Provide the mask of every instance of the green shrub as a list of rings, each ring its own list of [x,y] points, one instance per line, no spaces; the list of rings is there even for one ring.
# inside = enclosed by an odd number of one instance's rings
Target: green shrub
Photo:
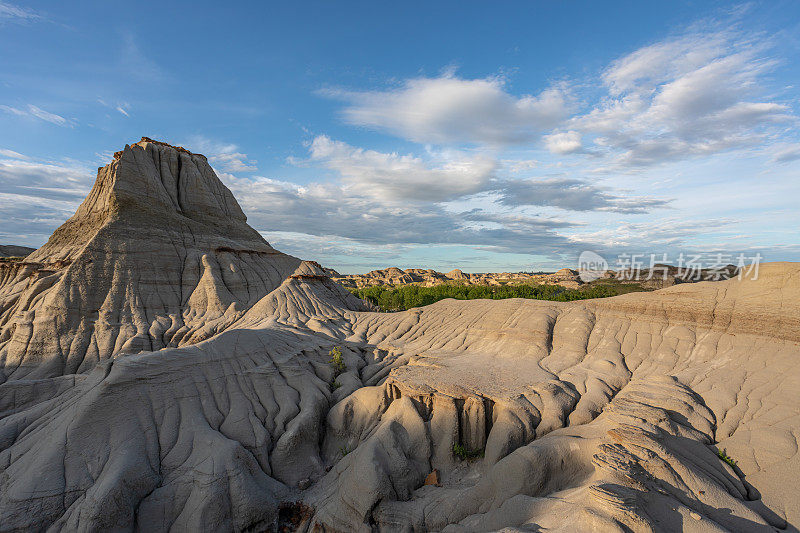
[[[337,346],[330,350],[329,354],[330,358],[329,362],[332,366],[335,372],[335,377],[341,374],[347,370],[346,366],[343,360],[343,356],[341,348]]]
[[[331,383],[330,387],[331,393],[342,386],[341,383],[338,382],[338,380],[335,380]]]
[[[717,454],[720,459],[729,465],[734,468],[737,466],[737,462],[729,456],[727,454],[725,449],[717,450]]]
[[[493,286],[449,284],[443,284],[431,287],[424,287],[417,285],[408,285],[391,288],[380,286],[373,286],[360,289],[349,289],[354,295],[377,306],[383,312],[402,311],[431,304],[446,298],[452,298],[460,300],[521,298],[557,301],[570,301],[615,296],[635,289],[631,287],[609,284],[594,284],[576,289],[570,289],[557,285],[526,284]]]
[[[469,460],[484,457],[485,449],[469,450],[458,442],[453,445],[453,452],[454,456],[462,460]]]

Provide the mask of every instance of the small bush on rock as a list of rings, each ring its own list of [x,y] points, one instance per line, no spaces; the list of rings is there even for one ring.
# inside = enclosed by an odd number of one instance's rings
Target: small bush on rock
[[[485,451],[482,449],[473,450],[469,450],[464,446],[459,443],[455,443],[453,446],[453,452],[454,456],[462,460],[469,460],[484,457]]]
[[[725,449],[717,450],[717,454],[720,459],[729,465],[734,468],[737,466],[737,462],[729,456],[727,454]]]
[[[347,370],[346,366],[343,360],[343,356],[341,348],[337,346],[332,349],[329,353],[330,358],[330,362],[335,372],[336,377],[341,374]]]

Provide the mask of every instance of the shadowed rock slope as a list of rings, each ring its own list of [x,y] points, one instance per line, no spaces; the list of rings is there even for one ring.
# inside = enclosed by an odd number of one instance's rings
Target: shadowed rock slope
[[[146,140],[128,148],[99,174],[97,186],[75,216],[40,250],[0,281],[5,382],[0,387],[0,530],[270,531],[488,531],[795,531],[800,519],[800,460],[796,439],[800,423],[800,264],[763,264],[759,278],[694,284],[607,299],[566,303],[523,300],[446,301],[401,313],[373,313],[327,277],[320,266],[277,253],[247,226],[237,204],[200,156]],[[345,367],[340,373],[329,363],[328,351],[340,346]],[[722,448],[739,463],[732,467],[716,455]],[[175,187],[167,176],[184,176]]]

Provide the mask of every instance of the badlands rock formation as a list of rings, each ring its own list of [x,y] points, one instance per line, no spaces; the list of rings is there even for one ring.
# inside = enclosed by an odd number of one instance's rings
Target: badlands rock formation
[[[116,154],[113,162],[99,170],[95,186],[73,216],[53,234],[46,244],[21,262],[3,265],[0,271],[0,363],[0,383],[12,377],[44,378],[81,373],[120,353],[134,353],[196,343],[237,320],[250,307],[275,288],[300,265],[300,260],[275,251],[246,222],[246,217],[228,189],[217,178],[204,156],[145,140]]]
[[[320,266],[276,252],[247,225],[238,205],[201,156],[145,139],[127,148],[99,172],[95,188],[73,218],[23,264],[3,265],[0,275],[0,530],[273,531],[644,531],[795,531],[800,521],[800,302],[800,264],[762,264],[758,278],[680,285],[655,292],[568,303],[526,300],[446,301],[400,313],[372,313],[328,277]],[[336,370],[328,353],[339,346],[345,368]],[[734,467],[717,457],[722,449],[739,462]]]
[[[456,283],[470,285],[500,285],[505,283],[514,284],[526,283],[559,284],[569,288],[576,288],[582,283],[576,271],[566,268],[550,274],[505,273],[465,273],[457,268],[445,274],[431,269],[425,269],[413,268],[402,270],[396,267],[384,269],[371,271],[365,274],[358,274],[342,275],[330,269],[326,269],[326,273],[335,281],[343,286],[353,289],[375,286],[400,286],[414,284],[430,287],[446,283]]]
[[[536,284],[559,285],[569,289],[575,289],[585,284],[578,271],[567,268],[563,268],[553,273],[526,273],[522,272],[484,273],[464,273],[459,269],[455,269],[445,274],[429,269],[421,269],[415,268],[403,270],[395,267],[371,271],[365,274],[342,275],[332,269],[325,269],[326,273],[336,282],[349,289],[358,289],[374,286],[395,287],[414,284],[429,287],[449,283],[468,285]],[[653,269],[643,268],[614,271],[606,271],[599,283],[611,279],[623,284],[633,284],[644,290],[654,290],[679,284],[701,281],[716,281],[728,279],[737,275],[738,271],[734,265],[713,269],[691,268],[655,264]]]

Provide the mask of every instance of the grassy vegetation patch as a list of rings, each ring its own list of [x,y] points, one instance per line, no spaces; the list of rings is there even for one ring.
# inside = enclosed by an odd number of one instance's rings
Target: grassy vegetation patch
[[[727,455],[726,451],[727,450],[723,449],[717,451],[717,454],[720,459],[729,465],[734,468],[737,466],[737,462],[734,459]]]
[[[352,293],[363,300],[371,302],[385,312],[402,311],[431,304],[446,298],[452,298],[460,300],[521,298],[556,301],[562,302],[614,296],[643,289],[637,285],[625,285],[617,283],[594,283],[577,289],[570,289],[557,285],[526,284],[493,286],[446,284],[429,287],[424,287],[417,285],[408,285],[397,287],[372,286],[360,289],[349,289]]]
[[[462,460],[469,460],[484,457],[485,453],[485,449],[469,450],[464,446],[459,443],[455,443],[453,446],[453,452],[454,456]]]

